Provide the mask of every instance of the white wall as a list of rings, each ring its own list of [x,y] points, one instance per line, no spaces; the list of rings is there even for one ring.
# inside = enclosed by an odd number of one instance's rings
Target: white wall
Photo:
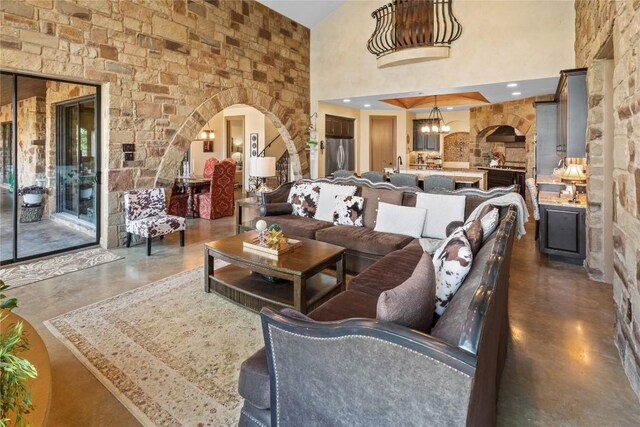
[[[207,123],[207,128],[215,132],[215,136],[213,146],[214,151],[210,153],[203,152],[203,141],[192,141],[190,148],[190,169],[192,174],[203,175],[205,161],[212,157],[216,157],[219,161],[226,157],[226,130],[224,124],[224,120],[223,113],[218,113]]]
[[[575,64],[573,48],[574,44],[575,14],[573,1],[544,1],[534,0],[512,1],[474,1],[456,0],[453,10],[463,29],[462,36],[452,44],[450,58],[382,69],[377,68],[376,57],[367,51],[366,44],[376,25],[371,12],[387,1],[347,1],[311,30],[311,110],[316,111],[317,102],[321,100],[423,90],[432,90],[546,77],[556,77],[561,69],[573,68]]]

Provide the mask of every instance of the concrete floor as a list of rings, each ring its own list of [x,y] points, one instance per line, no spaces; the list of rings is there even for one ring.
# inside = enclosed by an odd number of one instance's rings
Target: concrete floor
[[[613,306],[611,286],[590,281],[582,268],[548,261],[537,253],[531,230],[529,234],[516,243],[512,260],[510,294],[510,313],[512,337],[506,366],[503,374],[498,407],[499,425],[504,426],[637,426],[640,419],[640,403],[628,384],[613,342]],[[202,264],[202,243],[233,234],[233,217],[215,221],[189,220],[186,248],[179,248],[177,234],[169,236],[163,241],[154,241],[153,256],[147,257],[143,246],[113,250],[126,259],[29,285],[8,294],[20,298],[20,307],[17,312],[31,322],[42,336],[50,353],[53,383],[53,397],[48,426],[136,426],[138,422],[61,343],[48,332],[41,322],[53,317]]]

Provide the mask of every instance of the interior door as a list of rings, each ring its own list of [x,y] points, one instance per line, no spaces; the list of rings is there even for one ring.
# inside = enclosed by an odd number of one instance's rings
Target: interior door
[[[386,167],[394,167],[396,139],[395,141],[395,117],[376,116],[370,118],[370,170],[375,171],[382,171]]]

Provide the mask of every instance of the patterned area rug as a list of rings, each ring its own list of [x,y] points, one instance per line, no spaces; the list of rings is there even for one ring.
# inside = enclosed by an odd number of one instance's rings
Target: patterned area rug
[[[236,393],[240,363],[263,345],[263,341],[259,316],[212,293],[205,293],[203,287],[203,268],[199,267],[175,275],[95,304],[88,306],[49,320],[45,324],[104,385],[145,425],[180,426],[237,426],[241,407],[241,397]],[[216,267],[223,266],[225,262],[217,262]]]
[[[124,258],[102,248],[97,248],[85,249],[74,252],[0,269],[0,277],[10,288],[16,288],[54,277],[81,270],[122,259]]]

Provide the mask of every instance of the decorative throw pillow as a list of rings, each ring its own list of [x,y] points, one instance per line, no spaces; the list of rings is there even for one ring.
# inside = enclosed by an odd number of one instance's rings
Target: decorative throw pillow
[[[408,207],[379,202],[378,205],[378,213],[375,226],[374,231],[384,232],[404,235],[420,239],[425,219],[426,210],[419,208]]]
[[[364,223],[365,227],[373,229],[376,224],[378,208],[378,203],[383,202],[396,205],[401,205],[403,200],[403,194],[401,191],[397,191],[384,189],[376,189],[363,186],[362,189],[362,196],[365,200]]]
[[[470,245],[465,235],[464,229],[460,227],[447,238],[440,248],[437,249],[433,257],[436,279],[436,299],[435,312],[439,315],[443,314],[447,305],[452,299],[471,269],[473,257]]]
[[[483,237],[483,232],[482,225],[481,221],[476,219],[464,225],[465,234],[470,245],[473,256],[475,256],[481,247],[484,240]]]
[[[334,225],[349,225],[361,227],[364,225],[363,222],[364,198],[356,196],[335,196],[335,209],[333,215],[333,221]]]
[[[320,188],[319,184],[313,183],[295,183],[291,188],[287,202],[292,205],[292,214],[295,215],[309,218],[313,218],[316,212],[316,209],[320,192]]]
[[[424,226],[422,236],[427,237],[443,239],[447,237],[446,230],[447,225],[453,221],[462,221],[464,218],[465,200],[465,196],[428,193],[417,193],[416,208],[422,208],[427,210],[426,220]]]
[[[427,333],[431,330],[435,304],[435,290],[436,286],[434,266],[431,257],[428,253],[424,253],[410,277],[397,287],[383,292],[378,298],[376,319],[391,322]]]
[[[336,196],[353,196],[357,190],[357,186],[349,186],[326,183],[320,183],[320,193],[314,219],[325,221],[333,221],[333,216],[335,208],[335,203]]]
[[[499,223],[499,208],[495,208],[483,216],[479,216],[483,232],[483,242],[495,231]]]

